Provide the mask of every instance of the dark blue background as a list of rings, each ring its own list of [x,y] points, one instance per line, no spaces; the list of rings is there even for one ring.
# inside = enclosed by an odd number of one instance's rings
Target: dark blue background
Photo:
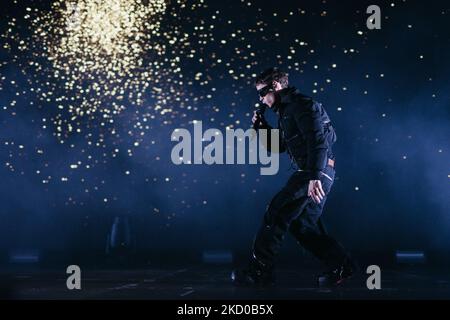
[[[41,119],[51,113],[48,107],[39,109],[29,104],[34,98],[27,90],[27,84],[10,52],[0,49],[0,61],[8,63],[0,67],[0,76],[7,76],[0,89],[0,249],[3,255],[18,249],[37,249],[53,257],[74,255],[95,261],[97,253],[103,252],[113,218],[118,215],[130,216],[139,254],[157,260],[164,256],[182,260],[188,255],[197,256],[204,250],[232,250],[237,253],[248,253],[254,233],[271,198],[283,185],[291,172],[287,156],[283,154],[279,173],[275,176],[260,176],[258,165],[175,166],[170,160],[172,129],[179,127],[192,128],[191,120],[202,120],[205,127],[221,128],[239,118],[241,128],[249,128],[252,109],[257,100],[255,89],[244,80],[232,81],[225,66],[212,68],[210,54],[217,51],[236,70],[252,74],[276,64],[289,72],[291,84],[324,104],[337,131],[338,139],[335,149],[337,160],[337,179],[323,214],[329,230],[355,254],[367,255],[375,262],[397,250],[422,250],[446,255],[450,249],[450,142],[450,83],[448,77],[450,73],[450,9],[447,1],[396,1],[371,3],[363,1],[301,1],[305,15],[296,15],[285,24],[280,20],[291,11],[298,13],[299,1],[268,2],[254,1],[251,7],[235,0],[230,1],[207,1],[209,8],[193,11],[181,29],[191,33],[196,22],[209,19],[216,10],[221,10],[213,33],[216,39],[230,39],[229,34],[238,28],[245,30],[261,19],[267,24],[263,32],[245,33],[256,54],[252,59],[257,62],[249,72],[244,68],[246,62],[234,53],[232,40],[225,46],[217,42],[196,48],[205,59],[203,63],[183,58],[182,65],[188,76],[201,71],[212,76],[208,87],[193,86],[188,89],[195,96],[205,96],[213,86],[217,89],[212,99],[199,99],[194,110],[170,117],[167,125],[163,124],[164,117],[154,119],[144,141],[131,158],[125,152],[114,158],[101,156],[104,150],[87,147],[84,137],[75,135],[66,144],[59,144],[52,134],[52,128],[43,131]],[[382,30],[369,31],[365,26],[367,4],[379,4],[382,12]],[[6,4],[1,23],[4,29],[8,18],[23,16],[26,5],[46,8],[46,2],[31,2],[26,4]],[[83,147],[92,155],[92,169],[71,171],[68,167],[80,159]],[[308,43],[306,47],[298,47],[290,62],[286,57],[295,38]],[[109,146],[128,146],[132,141],[115,141],[106,137]],[[122,130],[126,131],[132,108],[123,114]],[[296,256],[294,243],[288,242],[284,250]],[[288,68],[298,61],[303,72]],[[42,179],[49,175],[53,176],[50,184],[43,184]],[[44,156],[36,155],[36,148],[44,148]],[[8,106],[13,98],[18,102],[14,108]],[[220,112],[212,112],[212,106],[220,106]],[[18,85],[11,86],[8,79],[15,79]],[[60,181],[62,176],[69,176],[69,182]],[[14,166],[14,172],[7,167],[7,162]],[[152,108],[152,102],[148,101],[145,108]],[[275,39],[272,35],[277,32],[281,35]],[[23,89],[26,93],[14,96]],[[209,121],[213,113],[215,122]]]

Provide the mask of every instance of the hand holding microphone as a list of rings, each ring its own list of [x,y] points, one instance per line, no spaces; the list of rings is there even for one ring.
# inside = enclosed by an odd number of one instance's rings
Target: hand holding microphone
[[[266,128],[268,125],[267,121],[265,119],[264,114],[265,110],[265,106],[261,106],[263,107],[258,108],[258,110],[255,110],[252,119],[253,127],[255,130],[263,128]]]

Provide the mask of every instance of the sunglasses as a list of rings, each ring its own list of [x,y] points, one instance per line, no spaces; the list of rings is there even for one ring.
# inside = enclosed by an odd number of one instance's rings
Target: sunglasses
[[[268,85],[264,87],[259,90],[258,89],[258,94],[261,98],[265,96],[271,91],[272,91],[272,87],[269,85]]]

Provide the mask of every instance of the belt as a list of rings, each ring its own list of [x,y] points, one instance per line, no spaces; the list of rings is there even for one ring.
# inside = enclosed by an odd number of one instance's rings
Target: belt
[[[331,167],[334,168],[335,162],[336,161],[332,159],[328,159],[328,160],[327,164]]]

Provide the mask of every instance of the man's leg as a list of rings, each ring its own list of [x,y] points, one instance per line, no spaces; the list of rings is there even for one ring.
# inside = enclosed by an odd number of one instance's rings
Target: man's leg
[[[291,177],[285,187],[278,193],[275,196],[270,203],[265,213],[263,222],[256,235],[253,247],[253,254],[248,269],[240,272],[238,271],[233,272],[232,278],[235,283],[243,282],[246,284],[254,284],[251,282],[265,282],[271,280],[273,271],[274,261],[283,241],[290,224],[303,210],[310,200],[307,194],[308,184],[309,182],[302,173],[296,172]]]
[[[342,246],[333,238],[327,234],[321,217],[327,196],[331,189],[334,179],[334,169],[327,167],[325,171],[328,177],[324,176],[321,179],[326,195],[320,203],[309,202],[305,207],[302,212],[290,225],[289,230],[300,244],[326,265],[330,272],[340,272],[344,274],[337,275],[333,274],[334,280],[338,281],[340,277],[344,277],[347,273],[351,273],[354,267],[349,256]]]
[[[290,232],[301,246],[310,252],[328,268],[331,269],[343,264],[348,258],[348,256],[341,244],[338,243],[334,238],[327,234],[323,227],[321,219],[319,218],[315,226],[311,226],[311,224],[304,221],[303,215],[308,215],[311,211],[311,209],[307,207],[299,218],[292,222],[289,229]]]
[[[290,196],[286,197],[280,193],[271,201],[271,202],[265,214],[263,222],[256,235],[253,245],[253,257],[263,265],[269,267],[273,266],[275,257],[278,253],[287,231],[291,222],[296,216],[307,204],[309,200],[307,196],[305,196],[295,199]]]

